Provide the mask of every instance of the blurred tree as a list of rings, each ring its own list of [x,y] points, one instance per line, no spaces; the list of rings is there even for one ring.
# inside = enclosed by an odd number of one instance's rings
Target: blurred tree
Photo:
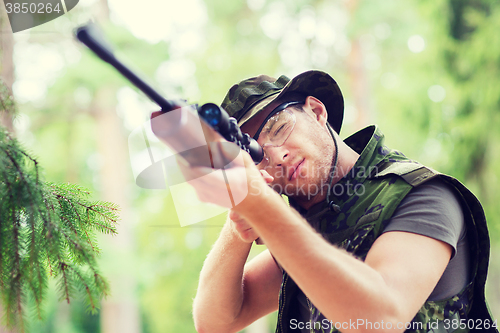
[[[11,96],[12,92],[12,85],[14,81],[13,51],[14,42],[12,32],[7,15],[3,6],[0,10],[0,42],[1,50],[0,54],[1,58],[0,67],[0,76],[4,82],[2,89],[7,89],[11,92],[8,94],[3,94],[4,98],[7,96]],[[4,111],[0,116],[0,124],[4,126],[9,132],[13,133],[13,125],[12,121],[13,113],[12,109],[8,111],[4,106]]]

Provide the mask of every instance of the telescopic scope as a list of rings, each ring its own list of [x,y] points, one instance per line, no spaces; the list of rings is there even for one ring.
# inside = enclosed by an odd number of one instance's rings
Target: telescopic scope
[[[207,103],[198,108],[198,114],[211,126],[224,137],[227,141],[235,143],[250,154],[255,164],[259,164],[262,160],[264,155],[262,147],[257,142],[246,133],[242,133],[235,118],[229,116],[227,112],[217,105],[213,103]]]

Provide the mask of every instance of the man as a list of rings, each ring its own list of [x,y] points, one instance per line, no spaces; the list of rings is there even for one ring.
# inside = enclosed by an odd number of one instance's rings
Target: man
[[[489,242],[484,215],[475,197],[456,180],[427,168],[384,146],[382,133],[373,125],[342,141],[339,137],[343,115],[343,97],[334,79],[324,72],[308,71],[290,80],[283,75],[277,80],[264,75],[242,81],[231,88],[221,106],[238,121],[239,125],[262,145],[265,153],[264,159],[256,167],[248,154],[243,154],[244,163],[227,170],[233,193],[249,193],[243,201],[231,210],[229,218],[203,267],[193,309],[195,324],[198,332],[237,332],[264,315],[278,309],[277,332],[352,332],[378,330],[389,331],[449,332],[477,329],[496,331],[484,300],[484,285],[488,266]],[[214,174],[195,186],[201,200],[221,204],[217,191],[227,191],[225,182]],[[268,249],[246,263],[251,246],[255,240],[264,242]],[[193,167],[189,172],[195,174],[207,171]],[[280,194],[288,196],[288,205]]]

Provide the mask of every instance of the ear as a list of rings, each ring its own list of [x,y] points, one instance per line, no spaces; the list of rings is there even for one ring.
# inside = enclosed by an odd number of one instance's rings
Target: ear
[[[322,102],[320,100],[313,96],[308,96],[305,101],[304,105],[304,109],[312,111],[313,114],[315,118],[320,124],[321,126],[325,126],[327,121],[328,115],[326,108]]]

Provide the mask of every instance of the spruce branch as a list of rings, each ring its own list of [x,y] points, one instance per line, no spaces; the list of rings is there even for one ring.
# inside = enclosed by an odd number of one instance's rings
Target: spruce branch
[[[95,238],[96,232],[116,234],[116,224],[118,220],[118,208],[115,204],[99,201],[92,201],[88,190],[80,186],[71,184],[57,184],[44,181],[38,162],[13,139],[5,130],[0,128],[0,295],[6,313],[6,324],[10,327],[16,327],[23,333],[27,324],[27,310],[28,299],[33,299],[37,317],[42,318],[41,308],[48,286],[48,278],[56,278],[60,299],[69,302],[79,295],[84,297],[91,312],[97,311],[100,299],[109,293],[109,286],[97,267],[98,246]]]

